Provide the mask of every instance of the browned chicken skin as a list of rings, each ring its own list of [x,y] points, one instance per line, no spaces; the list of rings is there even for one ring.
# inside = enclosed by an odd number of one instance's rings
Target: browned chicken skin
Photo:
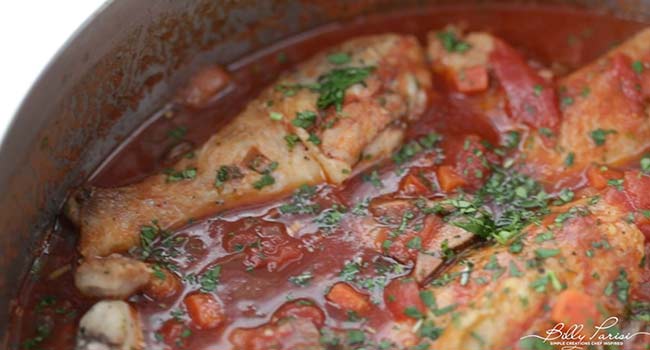
[[[155,224],[163,230],[182,226],[190,220],[238,206],[255,203],[289,192],[302,184],[313,184],[325,181],[339,183],[349,176],[366,147],[385,130],[399,130],[407,122],[418,118],[424,110],[430,83],[420,46],[413,37],[387,34],[354,39],[312,58],[268,88],[228,125],[220,130],[197,151],[194,158],[181,160],[170,174],[155,175],[135,184],[119,188],[92,188],[81,191],[68,201],[67,212],[72,221],[79,226],[81,235],[79,248],[83,256],[104,256],[117,252],[124,252],[138,245],[141,227]],[[330,52],[345,52],[345,62],[337,62],[327,58]],[[328,102],[327,97],[337,99],[335,95],[344,93],[340,104]],[[401,138],[391,137],[394,143],[388,149],[396,149]]]

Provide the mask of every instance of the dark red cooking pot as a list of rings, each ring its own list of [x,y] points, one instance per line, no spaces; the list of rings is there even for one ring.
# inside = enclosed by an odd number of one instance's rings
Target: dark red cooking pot
[[[69,190],[81,184],[110,152],[133,130],[167,101],[175,87],[185,80],[196,66],[210,62],[226,64],[281,39],[330,22],[345,20],[365,15],[427,5],[457,5],[459,1],[402,0],[398,1],[268,0],[213,1],[207,0],[185,1],[151,0],[147,1],[112,1],[95,14],[56,56],[31,90],[14,118],[0,149],[0,189],[3,193],[0,215],[0,337],[9,346],[8,325],[12,314],[19,311],[12,308],[21,281],[29,276],[30,268],[39,268],[33,262],[34,256],[48,249],[44,242]],[[650,20],[650,1],[554,1],[560,5],[586,7],[594,11],[607,11],[617,16],[631,17],[641,21]],[[464,1],[481,9],[494,5],[485,1]]]

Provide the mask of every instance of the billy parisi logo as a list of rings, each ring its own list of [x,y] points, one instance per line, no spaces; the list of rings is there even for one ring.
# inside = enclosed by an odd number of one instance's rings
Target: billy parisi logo
[[[620,332],[616,326],[619,322],[619,318],[611,316],[600,324],[594,326],[592,331],[586,330],[583,324],[574,324],[568,325],[562,322],[558,323],[552,328],[546,331],[546,336],[542,336],[534,334],[521,337],[520,340],[531,339],[541,340],[546,344],[553,346],[560,346],[562,350],[580,350],[585,349],[589,346],[606,345],[610,345],[621,346],[626,341],[640,335],[650,335],[650,332],[642,332],[626,333]]]

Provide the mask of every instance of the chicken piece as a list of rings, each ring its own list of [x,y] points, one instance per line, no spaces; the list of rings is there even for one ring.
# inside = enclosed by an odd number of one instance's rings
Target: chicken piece
[[[627,219],[627,211],[622,205],[602,199],[594,204],[591,197],[557,208],[539,225],[532,225],[525,229],[522,252],[513,254],[504,246],[495,246],[479,250],[464,257],[461,262],[446,272],[451,281],[429,288],[435,298],[434,312],[428,313],[427,320],[444,329],[437,340],[433,342],[433,347],[441,349],[497,349],[516,348],[520,338],[532,334],[544,335],[546,330],[553,327],[557,315],[552,315],[551,310],[564,290],[568,289],[582,292],[594,300],[599,313],[597,319],[589,320],[591,324],[602,322],[607,316],[624,314],[631,286],[635,286],[643,271],[639,264],[643,257],[644,237],[637,227]],[[453,313],[439,311],[453,308]]]
[[[401,145],[404,139],[404,130],[399,126],[389,126],[378,134],[376,138],[371,143],[366,146],[361,155],[361,159],[354,169],[352,176],[360,173],[367,169],[377,162],[377,160],[385,159],[391,156],[396,149]]]
[[[498,130],[504,131],[525,126],[536,128],[544,128],[555,131],[560,119],[560,111],[557,105],[556,94],[551,81],[545,71],[532,68],[520,53],[502,40],[488,33],[475,32],[464,35],[458,28],[451,26],[443,30],[429,33],[427,51],[434,71],[446,77],[457,91],[477,95],[471,99],[464,100],[464,108],[469,108],[475,113],[486,116]],[[506,112],[510,118],[505,119],[501,116]],[[490,79],[494,80],[497,84],[490,84]]]
[[[372,142],[388,127],[404,129],[404,122],[416,120],[424,111],[428,100],[427,96],[431,86],[430,75],[425,64],[423,52],[415,37],[389,34],[355,39],[324,52],[298,67],[296,73],[283,80],[276,86],[283,93],[275,96],[272,110],[281,114],[288,128],[301,139],[310,151],[310,155],[317,159],[329,181],[339,183],[348,177],[352,168],[359,160],[361,155],[371,153],[378,147]],[[343,63],[331,59],[332,55],[344,58]],[[369,146],[368,152],[363,151]]]
[[[143,262],[122,256],[118,254],[114,254],[104,258],[88,258],[82,262],[76,271],[74,277],[75,285],[80,292],[87,296],[103,298],[124,299],[137,292],[148,283],[151,277],[152,273],[151,269]]]
[[[118,188],[90,188],[79,191],[68,200],[66,213],[79,228],[81,236],[79,248],[84,257],[102,256],[125,251],[139,245],[140,230],[155,220],[161,231],[180,227],[188,221],[238,206],[260,202],[289,192],[303,184],[314,184],[327,180],[337,184],[348,177],[367,147],[378,148],[372,142],[388,128],[403,128],[405,122],[419,118],[425,107],[430,81],[421,48],[414,37],[387,34],[353,39],[312,58],[268,88],[228,125],[218,131],[198,150],[194,158],[181,160],[165,174],[154,175],[138,183]],[[329,57],[338,52],[338,61]]]
[[[647,99],[650,95],[648,84],[650,74],[650,44],[650,29],[645,29],[596,61],[558,81],[563,107],[562,120],[554,147],[550,147],[541,142],[538,134],[534,134],[527,143],[525,154],[528,166],[537,176],[551,181],[565,175],[567,171],[580,172],[593,162],[611,165],[617,165],[635,158],[644,153],[650,146],[650,122],[647,110]]]
[[[561,177],[576,178],[593,162],[609,165],[620,165],[644,153],[650,146],[650,124],[647,113],[647,100],[650,95],[650,28],[642,31],[594,62],[554,82],[528,64],[522,56],[500,39],[485,33],[471,33],[464,36],[460,30],[453,28],[429,34],[427,51],[435,71],[455,76],[472,67],[484,67],[488,78],[495,78],[501,89],[490,86],[480,90],[483,94],[466,101],[467,107],[491,120],[495,128],[501,131],[523,130],[527,135],[522,145],[521,164],[538,179],[554,184]],[[505,105],[510,118],[503,119],[500,105]]]
[[[348,311],[353,311],[362,314],[368,311],[371,307],[367,296],[361,293],[360,293],[348,284],[344,282],[339,282],[332,286],[326,296],[326,299],[341,309]]]
[[[77,337],[77,343],[75,349],[80,350],[137,350],[144,349],[144,345],[142,329],[137,311],[124,301],[113,301],[103,300],[92,306],[81,319],[79,325],[79,331]]]
[[[488,69],[488,62],[495,45],[495,38],[489,34],[480,32],[470,33],[464,36],[461,30],[454,26],[449,26],[442,30],[429,33],[427,37],[427,55],[434,70],[447,77],[458,91],[468,93],[480,92],[486,90],[489,82]]]

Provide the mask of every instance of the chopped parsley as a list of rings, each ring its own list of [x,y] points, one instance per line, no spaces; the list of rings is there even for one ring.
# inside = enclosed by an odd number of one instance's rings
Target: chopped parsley
[[[349,54],[342,52],[338,52],[340,53],[334,53],[327,56],[327,60],[331,63],[337,65],[342,65],[350,62],[351,58]]]
[[[275,112],[270,112],[269,116],[271,120],[279,121],[283,119],[283,115],[281,113]]]
[[[346,209],[343,205],[334,204],[333,206],[321,212],[319,216],[315,220],[316,223],[318,223],[319,228],[329,232],[335,229],[339,224],[343,218]]]
[[[440,41],[447,52],[452,52],[463,53],[467,51],[471,48],[470,44],[462,40],[457,37],[455,32],[451,30],[441,31],[437,33],[437,37]]]
[[[166,235],[169,233],[162,230],[159,225],[157,220],[152,220],[150,225],[145,225],[141,226],[140,233],[140,246],[142,258],[145,259],[149,257],[152,253],[154,242],[157,237],[161,235]]]
[[[568,96],[563,96],[561,100],[561,105],[562,107],[566,107],[570,106],[574,103],[574,99],[572,97]]]
[[[614,282],[614,287],[615,285],[617,299],[623,304],[627,304],[629,296],[630,284],[627,276],[627,272],[623,269],[620,269],[618,278]]]
[[[535,255],[537,258],[544,259],[556,256],[560,253],[560,249],[550,248],[552,249],[546,248],[540,248],[535,250]]]
[[[632,63],[632,68],[636,74],[642,74],[644,69],[644,66],[642,62],[637,60]]]
[[[512,148],[510,149],[516,148],[519,144],[521,139],[521,135],[520,132],[516,131],[510,131],[505,135],[504,146],[508,148]]]
[[[22,345],[24,349],[40,349],[41,343],[47,339],[51,335],[52,331],[52,326],[48,323],[42,322],[36,325],[36,335],[24,341]]]
[[[312,144],[317,145],[321,144],[321,140],[320,139],[316,134],[312,133],[310,133],[308,139],[306,140],[312,143]]]
[[[517,266],[515,262],[511,260],[509,263],[509,275],[512,277],[520,277],[524,275],[524,274]]]
[[[292,120],[292,124],[297,127],[304,128],[302,129],[307,129],[311,127],[315,124],[317,118],[317,114],[315,112],[311,111],[304,111],[300,112],[296,112],[296,118]]]
[[[607,182],[608,185],[613,187],[617,189],[618,191],[622,191],[623,189],[623,187],[624,179],[609,179]]]
[[[396,164],[401,165],[414,158],[414,156],[423,151],[433,149],[436,145],[441,139],[440,135],[432,132],[415,140],[408,143],[404,145],[397,151],[392,155],[392,159]]]
[[[483,238],[491,238],[502,244],[514,241],[524,227],[530,223],[539,219],[548,212],[547,206],[548,196],[539,183],[525,175],[509,169],[494,167],[492,174],[483,187],[479,189],[471,200],[462,198],[449,200],[449,204],[456,208],[449,217],[451,223]]]
[[[365,79],[376,69],[372,66],[367,66],[363,67],[356,67],[336,68],[320,76],[315,83],[309,84],[284,84],[276,86],[275,90],[282,92],[286,96],[293,96],[301,89],[306,89],[319,94],[316,104],[318,109],[323,110],[333,106],[340,112],[341,111],[346,90],[350,87],[357,84],[364,84]],[[293,124],[299,127],[306,128],[312,126],[315,119],[315,114],[313,114],[314,120],[305,122],[294,119]],[[344,59],[343,56],[337,56],[334,60],[341,63]]]
[[[275,184],[275,178],[269,174],[265,172],[258,180],[253,183],[253,187],[258,190],[260,190],[265,187]]]
[[[243,175],[240,170],[237,166],[231,166],[221,165],[217,171],[214,185],[218,188],[222,187],[225,183],[233,179],[243,178]]]
[[[365,334],[360,330],[353,329],[347,331],[347,341],[348,345],[356,345],[363,344],[365,341]]]
[[[420,311],[419,311],[417,307],[411,306],[407,307],[406,307],[403,312],[405,316],[415,319],[420,319],[424,318],[424,314]]]
[[[428,338],[432,340],[436,340],[442,334],[443,330],[442,328],[435,326],[434,322],[431,320],[425,320],[421,325],[418,331],[418,336],[422,338]]]
[[[283,64],[287,62],[288,61],[288,57],[286,53],[284,52],[280,52],[276,55],[276,59],[279,63]]]
[[[166,169],[165,174],[167,175],[166,180],[167,183],[178,182],[183,180],[187,180],[194,179],[197,174],[197,169],[194,167],[189,167],[183,170]]]
[[[362,177],[362,179],[367,182],[369,182],[376,188],[383,188],[383,183],[381,179],[377,170],[373,170],[370,174],[365,173]]]
[[[631,313],[632,315],[632,319],[638,320],[646,322],[650,322],[650,302],[636,301],[632,301],[630,304]]]
[[[337,111],[341,111],[345,93],[348,88],[356,84],[363,84],[364,80],[374,71],[375,67],[370,66],[366,67],[352,67],[335,69],[319,77],[317,83],[310,87],[312,90],[319,93],[319,97],[317,101],[317,107],[322,110],[326,109],[331,106],[335,106]]]
[[[313,198],[316,192],[316,187],[303,184],[294,193],[291,199],[290,203],[283,204],[278,208],[281,213],[286,214],[315,214],[319,212],[320,208],[318,204],[313,202]]]
[[[575,157],[575,153],[573,152],[569,152],[566,157],[564,161],[565,166],[567,167],[571,167],[574,163]]]
[[[593,141],[596,145],[597,146],[601,146],[605,144],[606,140],[606,136],[610,134],[615,134],[617,130],[610,130],[612,129],[607,130],[598,128],[592,131],[591,130],[590,136]]]
[[[272,161],[262,168],[260,168],[257,166],[252,166],[250,167],[258,172],[262,175],[258,180],[253,183],[253,187],[258,190],[260,190],[265,187],[275,184],[275,178],[269,174],[278,168],[279,163],[275,161]]]
[[[641,157],[640,164],[640,168],[642,172],[646,174],[650,174],[650,156],[648,155],[644,155],[642,159]]]
[[[575,194],[574,193],[574,192],[566,188],[563,188],[557,196],[558,198],[554,203],[555,205],[559,205],[567,203],[574,199]]]
[[[415,236],[407,243],[407,247],[411,249],[419,250],[422,249],[422,244],[421,237],[419,236]]]
[[[164,280],[166,279],[166,275],[159,264],[153,264],[152,269],[152,276],[160,280]]]
[[[187,133],[187,127],[181,126],[179,126],[168,131],[168,136],[173,139],[177,141],[181,141],[185,136]]]
[[[538,129],[538,132],[544,136],[550,138],[554,136],[554,134],[552,130],[548,128],[544,127]]]
[[[289,277],[288,281],[295,285],[300,287],[304,287],[308,285],[313,278],[313,274],[310,271],[306,271],[298,275]]]
[[[342,280],[350,282],[350,281],[354,281],[356,277],[360,272],[361,268],[360,264],[354,261],[350,261],[352,262],[347,262],[343,267],[339,275]]]
[[[294,134],[288,134],[284,136],[285,143],[286,142],[289,149],[291,151],[300,140],[299,136],[298,136]]]
[[[219,282],[221,271],[221,265],[216,265],[210,268],[209,268],[198,277],[198,283],[200,284],[202,292],[211,292],[215,290]]]

